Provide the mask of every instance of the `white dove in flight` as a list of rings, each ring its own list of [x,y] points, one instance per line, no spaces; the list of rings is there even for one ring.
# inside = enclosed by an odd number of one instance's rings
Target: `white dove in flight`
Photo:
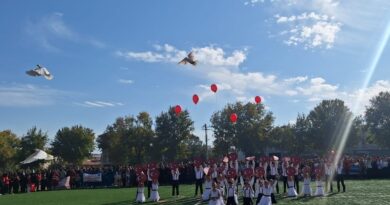
[[[28,75],[36,77],[37,76],[42,76],[46,78],[48,80],[52,80],[53,78],[53,74],[52,76],[48,70],[46,70],[48,69],[39,65],[36,65],[38,66],[34,69],[26,71],[26,75],[27,73]]]

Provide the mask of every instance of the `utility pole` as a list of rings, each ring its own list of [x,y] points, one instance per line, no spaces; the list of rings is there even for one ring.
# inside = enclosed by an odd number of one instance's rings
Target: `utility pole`
[[[206,150],[206,160],[208,160],[208,138],[207,133],[209,129],[207,126],[207,124],[204,124],[203,129],[205,132],[205,136]]]

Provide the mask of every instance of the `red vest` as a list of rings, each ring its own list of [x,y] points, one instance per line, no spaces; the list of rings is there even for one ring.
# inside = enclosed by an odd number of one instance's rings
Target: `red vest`
[[[8,185],[10,184],[10,180],[9,180],[8,176],[6,176],[2,178],[3,184]]]

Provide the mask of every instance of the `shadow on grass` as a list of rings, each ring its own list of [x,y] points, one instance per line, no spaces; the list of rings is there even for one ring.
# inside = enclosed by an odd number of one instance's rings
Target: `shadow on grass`
[[[307,202],[320,197],[317,196],[300,196],[291,200],[294,201]],[[333,197],[331,196],[338,194],[336,193],[329,193],[331,194],[328,194],[325,196],[322,197]]]
[[[155,202],[147,201],[144,203],[141,204],[153,205],[172,204],[194,204],[200,201],[199,200],[198,198],[192,198],[184,197],[182,198],[176,198],[162,199],[158,202]],[[100,204],[103,205],[135,205],[140,204],[142,203],[138,203],[132,200],[124,200],[126,201],[121,201],[109,203]]]

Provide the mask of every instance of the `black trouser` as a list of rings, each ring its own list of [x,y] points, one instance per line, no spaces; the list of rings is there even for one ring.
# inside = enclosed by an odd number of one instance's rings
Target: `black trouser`
[[[330,175],[326,175],[325,178],[325,184],[326,182],[325,186],[327,190],[329,187],[328,187],[330,184],[330,192],[333,192],[333,180]]]
[[[256,205],[260,202],[261,198],[263,195],[262,193],[259,193],[257,197],[256,204]]]
[[[46,180],[42,180],[41,185],[41,191],[45,191],[46,189],[47,181]]]
[[[172,180],[172,196],[175,196],[175,189],[176,191],[176,195],[179,195],[179,181],[177,180]]]
[[[276,204],[277,203],[274,193],[271,193],[271,199],[272,203]]]
[[[152,186],[152,181],[149,181],[149,179],[147,183],[148,191],[148,197],[146,198],[150,198],[150,194]]]
[[[276,180],[276,191],[278,195],[279,193],[279,189],[278,180],[276,178],[276,175],[270,175],[270,177],[269,178],[275,181]]]
[[[336,176],[337,180],[337,188],[339,193],[340,191],[340,181],[343,188],[343,192],[345,192],[345,189],[344,178],[342,174],[337,174],[337,178]]]
[[[299,179],[298,175],[295,175],[294,179],[295,187],[298,194],[299,192]]]
[[[228,196],[226,205],[237,205],[239,204],[236,204],[235,198],[233,197],[229,197]]]
[[[8,194],[9,189],[9,185],[7,185],[3,184],[1,192],[2,195],[3,193],[3,195],[7,193]]]
[[[243,197],[243,205],[253,205],[252,199],[249,197]]]
[[[14,183],[13,186],[13,193],[19,193],[19,186],[20,188],[19,183]]]
[[[287,176],[283,176],[283,181],[284,193],[286,193],[286,189],[288,185],[287,184]]]
[[[199,194],[198,193],[198,188],[200,188],[200,193],[203,194],[203,185],[202,187],[203,183],[203,180],[201,179],[196,179],[196,186],[195,195]]]
[[[22,193],[26,193],[27,191],[27,184],[23,183],[21,183],[21,191]]]
[[[122,179],[122,187],[126,187],[126,177],[122,177],[121,181]]]

